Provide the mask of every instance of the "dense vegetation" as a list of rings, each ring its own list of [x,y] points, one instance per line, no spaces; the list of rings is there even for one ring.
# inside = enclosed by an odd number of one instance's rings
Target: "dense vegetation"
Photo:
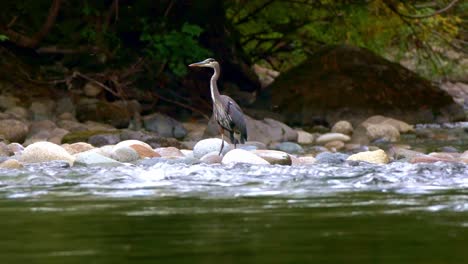
[[[151,1],[111,0],[96,1],[60,0],[25,0],[21,1],[3,1],[0,5],[0,52],[3,65],[0,77],[39,83],[51,84],[71,88],[77,80],[94,80],[105,86],[109,93],[119,96],[127,95],[137,88],[180,87],[187,73],[186,64],[211,56],[221,59],[231,75],[225,78],[254,83],[254,78],[249,75],[249,67],[255,63],[284,72],[305,60],[308,56],[324,45],[345,43],[365,47],[392,60],[405,61],[421,74],[433,78],[448,76],[461,76],[467,69],[459,63],[460,56],[466,56],[468,36],[466,29],[468,9],[468,2],[455,0],[417,1],[283,0],[182,1],[172,0]]]

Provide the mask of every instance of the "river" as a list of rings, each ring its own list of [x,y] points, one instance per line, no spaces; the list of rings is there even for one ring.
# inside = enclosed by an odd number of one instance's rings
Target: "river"
[[[0,170],[0,263],[202,263],[466,263],[468,256],[468,165],[451,163],[415,164],[396,162],[386,165],[375,165],[362,163],[318,164],[305,167],[237,165],[194,165],[158,163],[151,166],[95,167],[69,167],[59,163],[29,165],[20,170]]]

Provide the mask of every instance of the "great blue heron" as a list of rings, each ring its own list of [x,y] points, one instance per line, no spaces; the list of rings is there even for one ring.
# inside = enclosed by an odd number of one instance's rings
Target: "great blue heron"
[[[247,139],[247,130],[243,112],[237,103],[233,99],[228,96],[220,94],[217,85],[217,81],[220,75],[220,67],[218,62],[211,58],[209,58],[199,62],[188,65],[191,67],[208,67],[214,69],[214,74],[212,75],[210,83],[211,95],[213,103],[213,116],[219,126],[222,139],[221,148],[218,155],[221,155],[224,145],[224,129],[229,132],[231,143],[233,143],[235,149],[237,143],[244,143]],[[240,142],[234,136],[235,133],[240,134]]]

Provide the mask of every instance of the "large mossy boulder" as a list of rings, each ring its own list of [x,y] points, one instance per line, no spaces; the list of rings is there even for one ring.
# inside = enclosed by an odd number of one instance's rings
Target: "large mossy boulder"
[[[358,122],[372,115],[383,115],[396,118],[412,123],[440,122],[461,120],[465,118],[464,110],[459,105],[455,104],[451,96],[415,73],[396,63],[391,62],[365,49],[347,46],[333,46],[322,49],[304,63],[281,75],[271,87],[271,105],[281,114],[288,117],[288,124],[312,125],[319,120],[334,124],[337,120],[346,119]]]

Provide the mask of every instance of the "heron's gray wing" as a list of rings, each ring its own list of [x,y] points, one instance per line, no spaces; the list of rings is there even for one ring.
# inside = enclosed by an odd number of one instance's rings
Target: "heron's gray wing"
[[[222,101],[227,113],[230,117],[232,122],[234,125],[236,130],[241,133],[241,135],[247,138],[247,130],[243,112],[238,104],[231,98],[227,96],[223,95],[221,96],[222,100]]]

